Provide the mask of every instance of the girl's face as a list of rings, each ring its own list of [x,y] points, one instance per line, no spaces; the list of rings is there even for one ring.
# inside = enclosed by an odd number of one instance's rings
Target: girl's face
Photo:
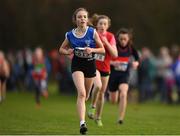
[[[99,20],[97,24],[97,28],[98,32],[102,33],[107,31],[108,27],[109,27],[108,20],[109,19],[103,18]]]
[[[35,50],[35,55],[38,60],[41,60],[43,57],[43,51],[42,50],[38,48],[38,49]]]
[[[76,17],[76,22],[77,26],[83,27],[87,26],[88,19],[88,15],[87,12],[82,10],[82,11],[77,12]]]
[[[118,41],[119,39],[120,44],[122,47],[126,47],[128,45],[129,39],[129,35],[127,34],[119,34]]]

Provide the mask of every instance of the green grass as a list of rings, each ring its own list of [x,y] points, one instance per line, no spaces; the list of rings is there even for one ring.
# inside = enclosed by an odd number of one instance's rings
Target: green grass
[[[7,98],[5,102],[0,105],[0,134],[79,134],[79,123],[78,116],[76,110],[76,96],[64,96],[57,93],[55,88],[52,88],[53,92],[52,91],[48,100],[42,99],[42,107],[39,109],[36,108],[32,93],[22,92],[11,92],[7,93]],[[124,124],[120,126],[116,124],[117,114],[117,105],[112,105],[108,103],[105,103],[103,115],[103,121],[104,125],[102,128],[98,128],[94,122],[94,121],[87,119],[88,127],[88,134],[110,134],[108,135],[117,134],[134,134],[138,135],[151,134],[155,135],[164,134],[180,134],[180,105],[168,105],[155,103],[151,103],[139,104],[134,104],[132,103],[128,104],[127,112]],[[89,105],[89,101],[87,104]]]

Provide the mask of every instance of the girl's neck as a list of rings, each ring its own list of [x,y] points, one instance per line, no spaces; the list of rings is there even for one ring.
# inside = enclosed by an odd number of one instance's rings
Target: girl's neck
[[[99,34],[104,35],[105,35],[107,31],[98,31]]]
[[[75,30],[75,34],[77,37],[81,37],[84,36],[87,30],[87,26],[83,27],[77,27]]]
[[[128,47],[128,45],[124,46],[120,45],[120,48],[123,49],[129,48]]]
[[[79,26],[75,29],[80,33],[84,33],[86,31],[87,27],[88,26]]]

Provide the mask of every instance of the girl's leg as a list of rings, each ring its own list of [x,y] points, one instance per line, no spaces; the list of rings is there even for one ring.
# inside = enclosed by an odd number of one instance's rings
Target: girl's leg
[[[43,90],[42,94],[44,98],[48,99],[46,98],[48,98],[48,91],[47,90]]]
[[[89,98],[90,92],[92,88],[94,79],[94,77],[90,78],[85,78],[85,82],[86,96],[86,102]]]
[[[105,77],[101,77],[102,84],[102,88],[99,90],[98,101],[97,99],[96,114],[96,120],[95,120],[97,124],[99,127],[103,126],[103,124],[101,120],[102,113],[104,104],[104,96],[107,86],[109,78],[109,76]]]
[[[77,109],[79,116],[80,122],[85,122],[85,113],[86,109],[85,105],[86,93],[84,82],[85,84],[84,74],[82,72],[78,71],[74,72],[73,71],[72,77],[77,90],[78,95],[77,102]]]
[[[102,88],[102,85],[100,73],[97,69],[96,73],[96,77],[94,79],[94,84],[93,82],[94,86],[92,92],[91,106],[96,107],[96,106],[98,95],[99,90]]]
[[[105,76],[107,77],[101,77],[102,85],[102,87],[99,91],[98,100],[97,99],[96,113],[96,118],[99,119],[101,118],[103,108],[104,102],[104,95],[107,88],[109,77],[110,76]]]
[[[39,86],[40,82],[38,80],[34,80],[35,90],[35,100],[37,108],[41,107],[40,106],[40,97],[41,93],[40,90],[40,86],[39,88],[40,84]]]
[[[119,91],[113,91],[115,92],[109,91],[109,99],[112,104],[116,104],[118,101]]]
[[[80,133],[82,134],[86,134],[87,129],[85,121],[85,116],[86,108],[85,104],[86,94],[86,89],[87,87],[87,90],[88,88],[89,90],[92,85],[92,83],[88,80],[86,79],[85,81],[84,75],[81,71],[77,71],[72,74],[72,75],[74,83],[77,89],[78,94],[77,103],[77,108],[80,120]],[[91,84],[91,86],[89,86],[87,85]],[[93,80],[92,78],[91,80]],[[86,84],[86,87],[85,87]]]
[[[120,95],[119,93],[120,98],[119,105],[119,120],[120,122],[118,123],[122,123],[123,120],[125,115],[127,103],[127,96],[129,85],[125,83],[123,83],[119,85]]]
[[[47,80],[41,80],[41,86],[42,92],[42,96],[46,98],[47,100],[48,96],[47,84]]]
[[[95,109],[98,97],[99,90],[101,89],[102,85],[101,78],[100,74],[98,70],[96,70],[96,77],[94,79],[93,85],[94,84],[92,92],[92,96],[91,103],[90,107],[88,111],[88,116],[90,119],[94,119],[95,111]]]
[[[40,105],[40,90],[37,88],[36,87],[35,94],[35,99],[37,107],[41,106]]]

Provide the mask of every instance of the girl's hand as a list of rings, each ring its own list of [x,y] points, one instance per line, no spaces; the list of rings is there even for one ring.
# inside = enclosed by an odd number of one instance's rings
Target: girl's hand
[[[138,61],[134,61],[133,63],[132,61],[132,67],[133,69],[137,69],[138,65],[139,67],[139,62]]]
[[[108,43],[108,41],[106,37],[102,36],[101,39],[103,43],[103,44],[108,45],[105,43]]]
[[[87,54],[91,54],[93,51],[93,49],[89,47],[87,47],[86,46],[85,51]]]
[[[73,54],[74,50],[75,49],[71,49],[71,48],[67,50],[67,54],[69,55]]]

